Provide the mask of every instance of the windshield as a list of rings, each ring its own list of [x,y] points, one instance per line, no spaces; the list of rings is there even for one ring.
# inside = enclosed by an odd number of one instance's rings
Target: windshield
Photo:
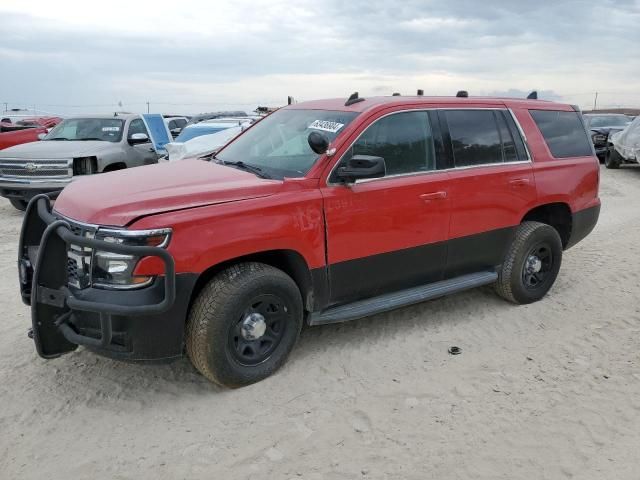
[[[194,138],[205,135],[213,134],[222,131],[233,125],[226,126],[216,125],[201,127],[199,123],[197,126],[188,127],[184,128],[180,134],[176,138],[173,142],[185,142]]]
[[[630,123],[631,119],[625,115],[604,115],[600,116],[591,116],[587,117],[587,122],[590,128],[597,128],[604,127],[619,126],[623,127]]]
[[[48,141],[55,140],[61,140],[82,141],[90,140],[114,142],[118,142],[122,139],[123,124],[123,120],[115,118],[83,118],[79,119],[69,119],[65,120],[54,128],[44,139]]]
[[[301,177],[310,169],[319,156],[310,149],[307,138],[312,131],[323,133],[331,143],[337,136],[358,114],[353,112],[314,110],[282,109],[273,113],[256,124],[220,152],[216,158],[222,162],[240,162],[260,168],[273,178]]]

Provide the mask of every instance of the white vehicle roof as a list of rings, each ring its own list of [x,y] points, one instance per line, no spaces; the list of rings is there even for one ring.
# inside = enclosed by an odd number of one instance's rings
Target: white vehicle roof
[[[176,161],[188,158],[195,158],[216,152],[224,146],[244,130],[247,126],[234,126],[218,132],[193,138],[185,142],[172,142],[165,145],[168,155],[168,161]]]

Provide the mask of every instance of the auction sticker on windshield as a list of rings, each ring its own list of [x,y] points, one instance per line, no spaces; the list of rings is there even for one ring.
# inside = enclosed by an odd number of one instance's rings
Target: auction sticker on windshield
[[[344,124],[336,122],[330,121],[316,120],[311,124],[309,125],[308,129],[313,129],[325,131],[333,133],[337,133],[344,125]]]

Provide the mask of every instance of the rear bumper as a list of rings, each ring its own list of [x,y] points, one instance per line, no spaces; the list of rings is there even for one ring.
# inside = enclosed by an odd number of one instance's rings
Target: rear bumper
[[[31,306],[33,336],[38,354],[44,358],[54,358],[77,349],[77,345],[83,345],[100,354],[119,359],[149,361],[168,360],[182,355],[184,324],[192,291],[197,278],[195,274],[175,274],[173,257],[164,249],[156,247],[127,246],[75,235],[65,221],[51,215],[48,198],[42,196],[31,201],[26,211],[20,238],[19,253],[20,288],[23,301]],[[150,286],[136,290],[106,290],[91,287],[79,290],[69,288],[67,274],[67,249],[70,244],[117,253],[159,257],[165,265],[165,275],[156,279]],[[33,255],[34,248],[38,249],[32,265]]]
[[[599,203],[596,205],[573,213],[573,217],[571,235],[568,243],[564,249],[567,249],[573,246],[586,237],[596,226],[599,216],[601,206]]]

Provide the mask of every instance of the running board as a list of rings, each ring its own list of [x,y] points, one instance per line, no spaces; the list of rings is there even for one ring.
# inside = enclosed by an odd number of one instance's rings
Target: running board
[[[379,296],[336,307],[332,307],[322,312],[312,313],[309,318],[309,325],[319,325],[343,322],[360,318],[388,311],[477,287],[495,282],[498,276],[497,272],[479,272],[454,278]]]

